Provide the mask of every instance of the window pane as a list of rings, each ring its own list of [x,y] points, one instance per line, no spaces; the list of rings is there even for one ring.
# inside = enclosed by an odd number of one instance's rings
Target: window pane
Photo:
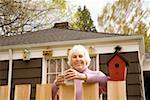
[[[68,59],[66,58],[64,58],[64,62],[63,67],[64,65],[64,70],[69,69],[70,68],[67,62],[68,62]]]
[[[61,59],[57,59],[57,72],[61,72]]]
[[[56,77],[56,74],[50,74],[46,76],[48,76],[47,80],[48,78],[47,83],[53,83]]]
[[[89,67],[89,69],[94,70],[96,70],[96,57],[91,57],[91,61]]]
[[[51,59],[50,62],[50,72],[56,72],[56,60],[55,59]]]

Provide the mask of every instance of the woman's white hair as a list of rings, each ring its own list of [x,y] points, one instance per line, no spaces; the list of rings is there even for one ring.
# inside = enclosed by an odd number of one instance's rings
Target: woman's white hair
[[[87,50],[84,46],[80,45],[74,45],[72,49],[69,51],[68,60],[68,65],[71,66],[71,58],[73,53],[79,53],[77,52],[82,53],[83,53],[83,55],[85,59],[85,60],[87,63],[86,67],[88,67],[90,64],[91,59]]]

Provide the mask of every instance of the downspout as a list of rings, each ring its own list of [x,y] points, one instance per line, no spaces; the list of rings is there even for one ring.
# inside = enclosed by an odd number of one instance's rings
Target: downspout
[[[141,58],[142,58],[141,61],[140,65],[141,67],[141,76],[142,84],[143,96],[143,100],[146,100],[146,98],[145,95],[146,97],[145,93],[144,80],[144,76],[143,72],[144,74],[143,67],[143,63],[145,56],[144,54]]]
[[[142,85],[141,83],[142,87],[142,89],[143,93],[142,91],[143,99],[144,100],[146,100],[145,93],[144,80],[143,67],[143,65],[145,57],[145,50],[144,37],[142,37],[141,39],[140,37],[139,46],[138,57],[141,69],[141,77]]]
[[[9,66],[8,79],[8,100],[10,100],[10,95],[11,89],[12,75],[12,65],[13,57],[13,53],[12,49],[9,49]]]

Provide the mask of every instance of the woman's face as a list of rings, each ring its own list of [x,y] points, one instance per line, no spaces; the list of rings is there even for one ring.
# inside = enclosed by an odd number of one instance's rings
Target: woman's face
[[[81,70],[85,68],[86,64],[85,58],[83,53],[77,52],[75,53],[73,53],[71,57],[71,61],[72,67],[73,67],[78,70]]]

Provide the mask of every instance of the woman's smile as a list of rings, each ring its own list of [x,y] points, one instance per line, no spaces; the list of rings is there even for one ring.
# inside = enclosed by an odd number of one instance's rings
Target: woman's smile
[[[83,54],[84,53],[80,53],[76,52],[78,53],[73,53],[71,60],[72,60],[72,67],[73,67],[78,70],[81,70],[85,68],[86,64],[85,58]]]

